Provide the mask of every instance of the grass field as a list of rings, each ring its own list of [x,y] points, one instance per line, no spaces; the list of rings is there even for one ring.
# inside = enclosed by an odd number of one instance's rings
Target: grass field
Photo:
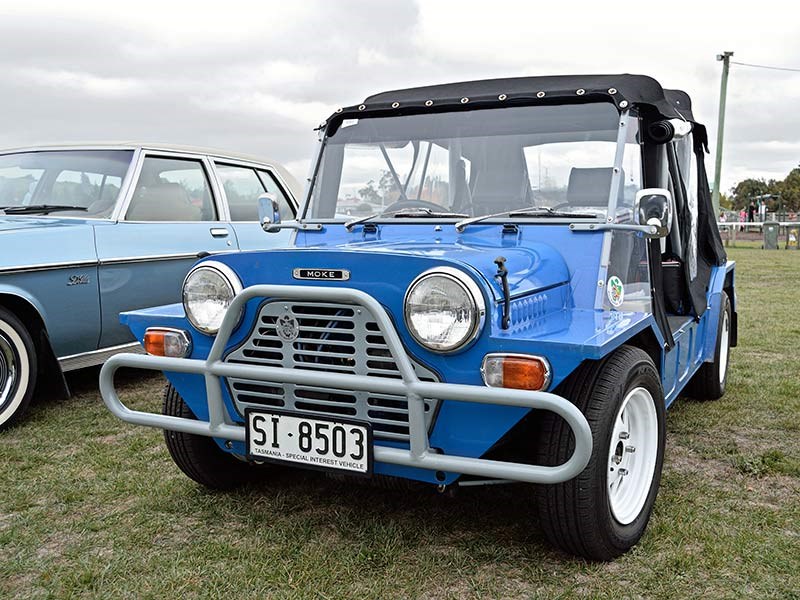
[[[134,597],[317,598],[462,597],[800,598],[800,253],[736,248],[729,252],[737,262],[741,346],[733,350],[728,394],[717,402],[678,401],[669,412],[665,473],[651,525],[642,543],[631,553],[610,564],[589,564],[549,549],[533,516],[530,488],[520,485],[461,490],[454,498],[427,491],[384,491],[300,471],[233,494],[207,493],[178,472],[163,447],[161,432],[122,424],[103,408],[96,386],[97,369],[70,376],[75,395],[70,401],[39,400],[24,423],[0,435],[0,598]],[[162,379],[128,372],[123,378],[124,398],[132,406],[159,409]]]

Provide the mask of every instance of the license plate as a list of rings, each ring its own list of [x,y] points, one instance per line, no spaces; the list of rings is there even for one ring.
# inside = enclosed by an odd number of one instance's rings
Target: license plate
[[[294,413],[248,409],[245,414],[247,424],[246,441],[248,456],[256,460],[287,462],[310,468],[341,471],[367,475],[372,473],[372,431],[369,424],[336,418],[311,418]]]

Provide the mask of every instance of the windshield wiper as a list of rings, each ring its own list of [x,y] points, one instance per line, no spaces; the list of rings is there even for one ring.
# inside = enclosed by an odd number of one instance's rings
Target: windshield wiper
[[[504,211],[492,214],[473,217],[456,223],[456,230],[462,232],[467,226],[481,222],[486,220],[505,216],[512,217],[535,215],[544,217],[563,218],[596,218],[597,215],[582,213],[577,213],[557,211],[548,207],[529,207],[531,208],[508,211]]]
[[[87,207],[67,205],[59,205],[40,204],[36,205],[9,206],[0,208],[7,215],[19,214],[40,213],[45,214],[56,211],[87,211]]]
[[[468,216],[462,213],[444,212],[439,212],[423,207],[405,208],[394,211],[375,213],[345,222],[345,227],[349,232],[355,226],[359,224],[365,223],[376,218],[384,217],[403,218],[401,217],[422,218],[460,218]]]

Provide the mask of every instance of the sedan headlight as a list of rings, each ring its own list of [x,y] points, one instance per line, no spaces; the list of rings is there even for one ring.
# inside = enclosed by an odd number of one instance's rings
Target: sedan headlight
[[[227,310],[236,294],[242,290],[242,284],[236,275],[227,265],[214,261],[208,261],[199,264],[191,270],[184,281],[182,294],[184,307],[187,318],[194,327],[202,332],[213,335],[217,333]]]
[[[415,340],[425,347],[436,352],[444,353],[456,351],[475,339],[481,330],[485,314],[485,306],[482,293],[475,282],[465,274],[457,269],[442,267],[425,272],[410,285],[406,294],[404,311],[406,326]]]

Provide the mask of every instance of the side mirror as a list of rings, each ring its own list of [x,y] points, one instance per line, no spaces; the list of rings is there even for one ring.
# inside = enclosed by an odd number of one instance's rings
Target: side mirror
[[[280,206],[276,196],[272,194],[263,194],[258,199],[258,212],[260,225],[265,232],[275,232],[280,231],[281,218],[280,213]]]
[[[664,238],[670,233],[672,224],[672,199],[669,191],[661,188],[648,188],[636,192],[634,210],[637,224],[654,226],[657,231],[653,234],[648,234],[647,237],[654,238]]]

